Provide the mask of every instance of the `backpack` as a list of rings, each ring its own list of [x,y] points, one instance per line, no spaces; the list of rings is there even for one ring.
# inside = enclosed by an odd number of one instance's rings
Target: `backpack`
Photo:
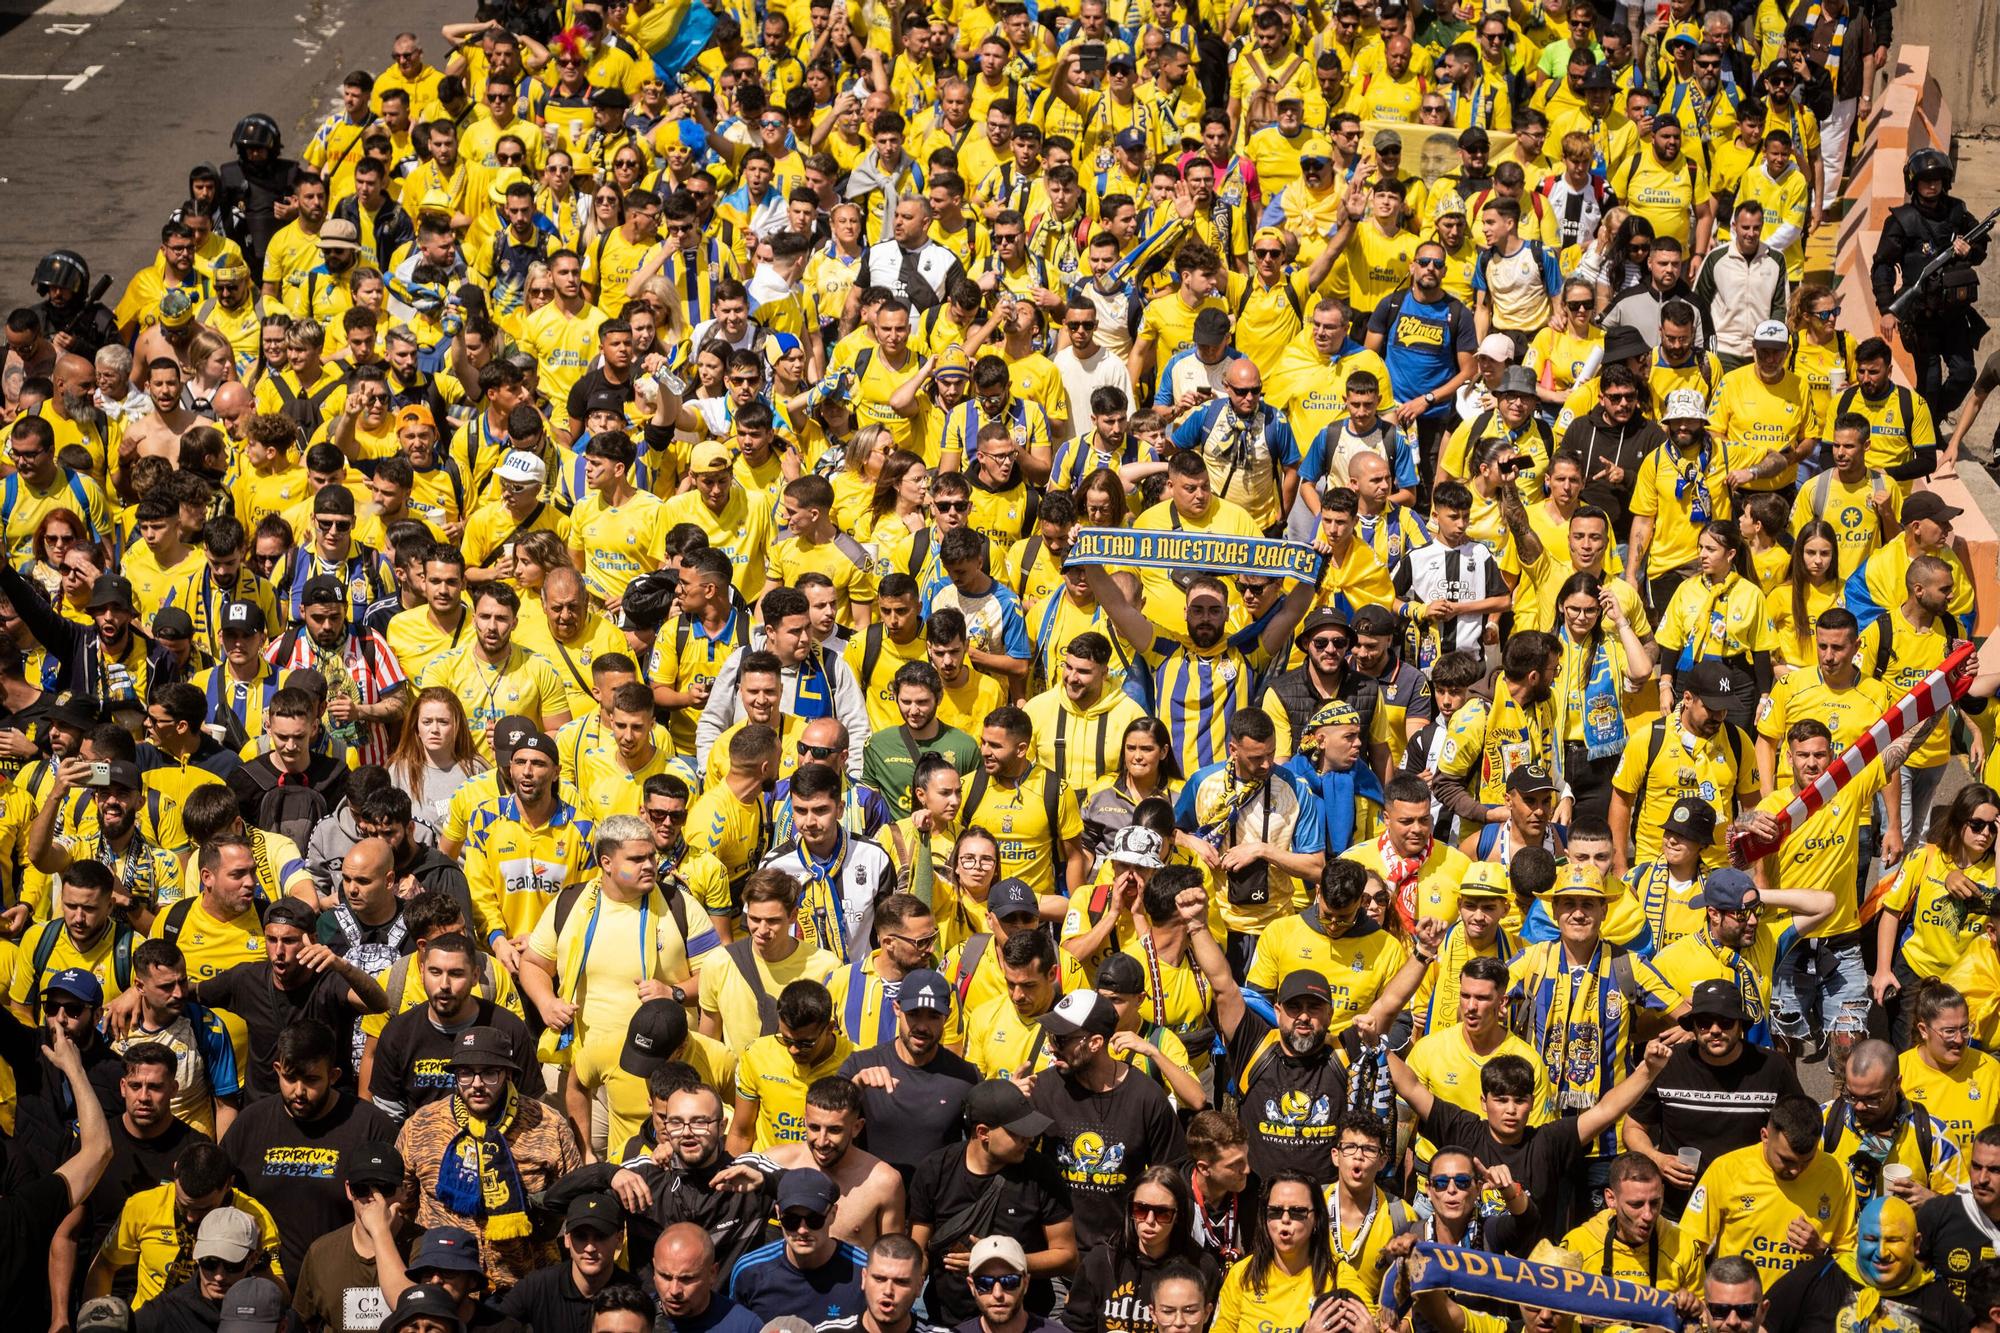
[[[1910,388],[1898,385],[1895,389],[1900,416],[1907,441],[1913,428],[1913,394]],[[1834,410],[1834,419],[1851,411],[1853,401],[1860,391],[1859,385],[1851,385],[1840,396]]]
[[[1929,1178],[1934,1161],[1935,1133],[1931,1115],[1919,1104],[1906,1103],[1912,1113],[1910,1121],[1920,1160],[1922,1172],[1919,1184]],[[1822,1138],[1823,1150],[1831,1154],[1842,1136],[1851,1116],[1851,1107],[1845,1095],[1835,1098],[1827,1109]]]
[[[197,895],[181,899],[170,905],[161,919],[159,938],[171,943],[176,943],[195,904],[199,899]],[[255,896],[252,905],[261,925],[268,905],[261,896]]]
[[[114,934],[112,960],[114,977],[120,990],[129,989],[132,983],[132,953],[138,937],[130,928],[114,924]],[[38,940],[31,955],[32,995],[39,997],[42,992],[42,979],[59,940],[65,932],[63,924],[58,921],[51,923]]]
[[[1641,780],[1649,774],[1663,746],[1669,719],[1662,717],[1655,719],[1649,733],[1647,759],[1641,770]],[[1722,729],[1728,738],[1740,770],[1746,761],[1745,748],[1746,739],[1741,729],[1725,722]]]
[[[1051,845],[1051,858],[1056,888],[1060,892],[1064,886],[1064,866],[1060,854],[1059,803],[1064,784],[1061,778],[1052,771],[1045,770],[1043,801],[1046,824]],[[958,818],[960,828],[971,828],[976,813],[988,789],[990,778],[982,765],[974,773],[970,787],[966,792]]]
[[[754,997],[758,1009],[761,1035],[775,1035],[778,1029],[777,1003],[766,987],[761,973],[757,967],[753,943],[746,935],[725,946],[725,953],[736,965],[737,969]]]
[[[304,782],[282,782],[274,766],[259,769],[253,764],[244,766],[244,771],[259,790],[254,810],[246,812],[255,827],[287,838],[301,848],[307,847],[317,825],[333,816],[332,804],[324,794]]]
[[[982,932],[972,935],[967,939],[961,952],[958,978],[956,987],[958,1002],[962,1012],[965,1007],[976,969],[992,942],[993,936],[989,933]]]

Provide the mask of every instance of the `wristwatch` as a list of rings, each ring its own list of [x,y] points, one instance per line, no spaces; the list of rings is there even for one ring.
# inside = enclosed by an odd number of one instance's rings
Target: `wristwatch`
[[[678,985],[674,985],[669,988],[671,997],[676,1004],[686,1005],[688,997],[684,989]]]

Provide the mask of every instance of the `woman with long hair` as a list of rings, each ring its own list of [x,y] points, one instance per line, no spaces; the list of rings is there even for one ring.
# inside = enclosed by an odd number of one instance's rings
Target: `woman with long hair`
[[[462,703],[454,692],[441,686],[421,688],[388,766],[398,785],[408,792],[420,819],[440,829],[452,797],[465,782],[489,767],[478,755]]]
[[[1174,800],[1178,792],[1178,762],[1167,723],[1156,717],[1146,716],[1133,719],[1122,734],[1117,769],[1092,783],[1082,801],[1085,849],[1095,858],[1101,856],[1118,830],[1130,825],[1140,804],[1150,799]]]
[[[1564,770],[1574,796],[1573,824],[1583,819],[1607,820],[1611,794],[1611,781],[1621,754],[1635,731],[1645,686],[1656,674],[1652,650],[1637,632],[1610,588],[1594,574],[1578,571],[1565,580],[1557,592],[1558,625],[1555,633],[1564,650],[1553,694],[1556,739],[1563,746]]]
[[[1265,1184],[1261,1224],[1253,1233],[1250,1253],[1231,1268],[1222,1286],[1210,1333],[1256,1333],[1260,1330],[1303,1328],[1319,1300],[1335,1291],[1336,1277],[1328,1210],[1312,1178],[1299,1170],[1279,1170]]]
[[[1076,505],[1079,522],[1085,527],[1126,527],[1130,521],[1130,491],[1116,472],[1107,467],[1088,473],[1078,484],[1076,491]]]
[[[1814,634],[1820,615],[1840,601],[1844,584],[1838,573],[1838,535],[1835,527],[1823,520],[1810,520],[1793,534],[1787,576],[1767,600],[1773,637],[1773,669],[1780,675],[1817,666]]]
[[[1784,496],[1774,493],[1759,493],[1749,497],[1741,507],[1739,523],[1749,549],[1753,577],[1768,600],[1788,577],[1791,557],[1790,504]]]
[[[891,447],[881,463],[867,513],[860,522],[867,532],[862,539],[876,557],[875,570],[878,579],[896,570],[886,560],[886,552],[929,524],[928,501],[932,473],[916,454]]]
[[[1651,223],[1647,218],[1618,207],[1609,210],[1601,221],[1596,242],[1586,252],[1579,264],[1578,276],[1594,282],[1600,311],[1616,293],[1645,280],[1655,234]]]
[[[621,193],[612,183],[600,183],[593,189],[580,233],[581,245],[587,250],[595,246],[598,240],[622,225],[624,218],[624,207]]]
[[[1856,382],[1855,341],[1837,327],[1842,309],[1837,293],[1821,282],[1806,281],[1795,289],[1789,307],[1789,327],[1794,331],[1786,366],[1804,381],[1807,392],[1807,411],[1830,428],[1833,418],[1832,405],[1836,392]]]
[[[1155,1164],[1141,1172],[1131,1189],[1121,1236],[1117,1244],[1093,1246],[1084,1253],[1061,1321],[1071,1333],[1107,1333],[1114,1328],[1130,1333],[1155,1333],[1147,1299],[1154,1274],[1173,1261],[1192,1264],[1201,1270],[1211,1294],[1219,1283],[1215,1261],[1192,1237],[1193,1203],[1186,1181],[1177,1168]]]
[[[1554,308],[1549,324],[1534,336],[1522,363],[1537,375],[1537,392],[1544,413],[1552,417],[1562,406],[1575,386],[1595,375],[1602,360],[1604,333],[1593,321],[1597,307],[1593,282],[1575,275],[1564,283],[1559,304]]]
[[[552,273],[546,262],[536,259],[530,263],[523,282],[521,301],[511,309],[495,315],[495,321],[500,330],[512,341],[520,342],[526,321],[540,309],[552,302],[556,295]]]
[[[46,511],[36,528],[31,544],[32,557],[23,572],[45,592],[52,602],[72,618],[88,624],[91,616],[81,610],[81,602],[89,596],[86,582],[75,613],[66,604],[64,575],[71,565],[71,554],[79,551],[88,559],[93,570],[102,570],[102,554],[91,540],[83,519],[72,509],[59,506]]]
[[[1698,573],[1676,587],[1655,638],[1661,650],[1661,695],[1663,706],[1672,706],[1674,680],[1705,660],[1719,662],[1731,685],[1728,721],[1748,731],[1754,725],[1757,700],[1769,692],[1771,673],[1765,598],[1752,576],[1749,548],[1735,520],[1717,518],[1705,525],[1697,542]]]
[[[1919,984],[1908,1005],[1913,1029],[1913,1043],[1899,1058],[1903,1095],[1944,1124],[1961,1153],[1970,1156],[1974,1136],[1992,1120],[1995,1105],[2000,1104],[2000,1061],[1973,1047],[1973,1025],[1967,996],[1942,980],[1927,978]]]
[[[960,832],[946,867],[938,871],[933,887],[933,907],[940,934],[940,948],[952,947],[946,941],[961,942],[988,929],[986,899],[998,875],[998,840],[988,829],[976,824]]]
[[[1977,919],[2000,907],[1995,874],[1996,821],[2000,821],[2000,791],[1981,782],[1966,785],[1933,821],[1926,844],[1910,852],[1898,866],[1872,889],[1862,910],[1864,920],[1874,914],[1877,949],[1872,985],[1877,1002],[1888,1008],[1899,1023],[1904,1023],[1905,1005],[1891,1003],[1901,994],[1912,993],[1924,978],[1943,978],[1964,954]],[[1898,1044],[1907,1045],[1904,1032],[1898,1032]]]
[[[201,327],[191,338],[183,360],[184,382],[181,400],[182,408],[212,417],[214,395],[222,385],[236,378],[234,350],[227,340],[209,328]]]
[[[837,529],[858,541],[867,542],[872,531],[870,519],[878,481],[882,474],[888,454],[893,451],[893,441],[886,427],[872,424],[861,428],[841,452],[838,465],[829,478],[833,493],[832,518]]]
[[[545,622],[542,600],[542,589],[548,572],[560,568],[575,567],[561,535],[549,530],[537,530],[523,536],[515,542],[515,585],[522,601],[517,626],[526,624],[532,619]]]

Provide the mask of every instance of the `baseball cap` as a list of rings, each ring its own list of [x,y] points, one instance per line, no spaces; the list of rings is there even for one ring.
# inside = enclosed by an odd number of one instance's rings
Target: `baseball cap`
[[[703,475],[729,471],[733,466],[734,452],[724,441],[710,440],[697,445],[691,453],[689,472],[693,475]]]
[[[430,408],[422,404],[409,404],[400,409],[395,416],[397,429],[410,425],[421,425],[436,429],[436,419]]]
[[[508,715],[495,724],[494,741],[496,756],[504,763],[525,736],[536,734],[537,728],[533,721],[518,715]]]
[[[513,748],[512,753],[517,754],[525,750],[542,754],[551,759],[559,761],[559,752],[552,738],[540,731],[533,731],[519,738]]]
[[[1505,783],[1505,791],[1526,795],[1548,792],[1552,793],[1558,790],[1547,768],[1541,765],[1531,763],[1517,766],[1508,776]]]
[[[1935,491],[1919,490],[1911,493],[1901,506],[1900,522],[1905,525],[1920,519],[1936,522],[1946,522],[1962,516],[1963,510],[1947,503]]]
[[[132,609],[135,605],[135,595],[132,583],[126,578],[117,574],[108,573],[99,575],[93,584],[85,609],[92,610],[107,607],[121,607]]]
[[[318,247],[322,250],[358,250],[359,232],[355,223],[337,218],[330,218],[322,223],[317,238]]]
[[[501,1068],[518,1071],[518,1063],[508,1039],[496,1028],[488,1026],[474,1026],[461,1034],[454,1042],[449,1060],[450,1068]]]
[[[289,1304],[280,1288],[268,1277],[254,1276],[241,1279],[229,1288],[221,1303],[217,1333],[258,1333],[276,1328],[282,1319]]]
[[[622,88],[608,87],[598,89],[592,92],[588,100],[592,108],[623,110],[629,109],[631,105],[631,98]]]
[[[94,1006],[103,1004],[102,986],[97,977],[87,970],[78,968],[65,968],[54,973],[43,983],[42,992],[44,996],[60,993],[68,995]]]
[[[247,1212],[233,1207],[222,1207],[209,1212],[201,1221],[190,1255],[197,1262],[205,1258],[219,1258],[232,1265],[241,1264],[256,1250],[259,1238],[258,1223]]]
[[[153,637],[157,639],[183,639],[192,638],[194,631],[193,619],[185,609],[178,607],[168,607],[162,609],[154,618],[152,628]]]
[[[1305,618],[1294,634],[1294,643],[1305,644],[1322,631],[1330,628],[1351,629],[1347,616],[1334,607],[1324,607],[1314,611]]]
[[[238,632],[264,632],[267,628],[266,620],[261,607],[254,603],[242,602],[231,602],[225,607],[221,619],[221,629],[223,633]]]
[[[609,1193],[597,1192],[582,1195],[573,1200],[568,1207],[561,1230],[566,1235],[578,1230],[593,1230],[603,1235],[615,1235],[624,1227],[623,1209],[615,1196]]]
[[[1113,835],[1105,857],[1112,862],[1147,869],[1159,869],[1163,866],[1162,855],[1163,845],[1161,837],[1151,829],[1135,824],[1119,829]]]
[[[631,1018],[619,1060],[620,1070],[643,1079],[674,1058],[686,1042],[689,1028],[685,1008],[672,998],[662,997],[642,1002]]]
[[[137,791],[143,786],[139,770],[134,762],[125,760],[115,760],[108,763],[107,786]]]
[[[1464,873],[1464,877],[1459,887],[1459,897],[1509,898],[1511,894],[1507,867],[1497,862],[1474,862]]]
[[[1757,886],[1749,874],[1734,867],[1722,867],[1710,872],[1703,880],[1702,903],[1704,907],[1727,911],[1741,911],[1755,905],[1759,897]]]
[[[71,729],[84,730],[96,725],[101,718],[93,701],[77,694],[68,694],[59,697],[48,713],[49,721]]]
[[[315,934],[319,914],[317,908],[297,898],[287,896],[272,903],[264,912],[264,925],[277,924],[288,925],[308,935]]]
[[[1017,1086],[1006,1079],[991,1079],[974,1086],[963,1101],[963,1113],[968,1131],[982,1126],[1002,1128],[1027,1138],[1037,1138],[1048,1130],[1053,1122],[1048,1116],[1034,1109]]]
[[[321,574],[308,579],[300,593],[301,606],[328,605],[339,605],[345,600],[341,582],[334,576]]]
[[[1144,132],[1135,128],[1129,128],[1118,133],[1113,140],[1115,148],[1129,152],[1143,151],[1147,145],[1147,138]]]
[[[1276,998],[1277,1003],[1285,1004],[1304,998],[1315,999],[1331,1004],[1330,987],[1325,977],[1315,969],[1299,969],[1286,974],[1281,981]]]
[[[483,1273],[477,1240],[471,1232],[459,1227],[442,1226],[430,1228],[421,1234],[406,1265],[408,1272],[460,1272]]]
[[[1376,132],[1372,141],[1372,145],[1377,154],[1388,152],[1401,152],[1403,146],[1401,134],[1393,129],[1383,129]]]
[[[541,484],[546,478],[547,468],[541,457],[527,450],[513,450],[508,453],[495,471],[495,475],[505,482]]]
[[[455,1333],[462,1333],[465,1324],[458,1314],[458,1300],[443,1288],[433,1284],[420,1284],[405,1289],[398,1299],[394,1310],[376,1333],[395,1333],[421,1319],[437,1322]]]
[[[73,1322],[74,1333],[129,1333],[132,1323],[132,1311],[125,1301],[116,1297],[100,1297],[87,1302],[82,1306]]]
[[[1778,320],[1768,320],[1758,323],[1752,332],[1752,344],[1776,347],[1788,347],[1790,343],[1790,332],[1785,324]]]
[[[1537,396],[1538,391],[1535,373],[1523,365],[1509,365],[1503,370],[1495,392],[1499,396],[1514,395]]]
[[[1478,355],[1487,359],[1505,364],[1512,363],[1515,353],[1515,348],[1511,339],[1503,334],[1493,333],[1488,335],[1479,342],[1476,351]]]
[[[1039,903],[1036,895],[1023,880],[1010,876],[993,885],[988,894],[987,903],[988,909],[996,917],[1003,920],[1010,916],[1026,913],[1039,914]]]
[[[1679,1021],[1682,1027],[1691,1030],[1696,1027],[1696,1020],[1703,1016],[1721,1017],[1747,1027],[1749,1020],[1739,988],[1733,980],[1713,978],[1696,984],[1689,996],[1688,1010]]]
[[[1490,147],[1490,137],[1485,129],[1475,125],[1461,132],[1457,140],[1457,148],[1464,151],[1474,151]]]
[[[1096,989],[1101,992],[1108,991],[1121,996],[1138,996],[1145,992],[1145,980],[1143,970],[1137,958],[1129,954],[1115,953],[1106,957],[1098,967],[1095,978]]]
[[[1037,1020],[1051,1036],[1067,1036],[1081,1033],[1109,1037],[1116,1029],[1116,1017],[1109,1002],[1094,990],[1074,990],[1062,997],[1050,1011],[1041,1015]]]
[[[1712,805],[1703,800],[1689,799],[1677,802],[1663,822],[1663,832],[1672,834],[1698,846],[1710,846],[1714,840],[1716,813]]]
[[[779,1214],[797,1208],[823,1213],[831,1209],[838,1197],[838,1188],[831,1179],[817,1169],[808,1167],[788,1170],[781,1175],[776,1192],[776,1207]]]
[[[1295,87],[1288,86],[1285,90],[1281,91],[1276,99],[1276,105],[1281,106],[1288,103],[1303,104],[1305,99],[1302,94],[1297,91]]]
[[[1698,663],[1682,676],[1681,680],[1685,688],[1696,695],[1704,705],[1718,709],[1727,708],[1739,692],[1737,685],[1722,662],[1716,659],[1706,659]]]
[[[598,392],[588,396],[585,405],[586,415],[600,413],[623,417],[627,400],[622,396],[614,392]]]
[[[896,1005],[899,1010],[920,1010],[948,1015],[951,1007],[951,988],[942,974],[933,969],[915,969],[904,976],[896,995]]]
[[[1681,30],[1665,38],[1664,46],[1669,49],[1678,44],[1685,44],[1689,46],[1698,48],[1700,44],[1692,34]]]
[[[341,1153],[340,1172],[343,1183],[350,1185],[365,1185],[392,1190],[402,1183],[406,1173],[405,1164],[398,1150],[392,1145],[384,1143],[370,1143]]]
[[[1585,91],[1615,90],[1617,81],[1611,70],[1602,64],[1591,67],[1582,78],[1580,87]]]
[[[968,1273],[977,1273],[988,1263],[1000,1263],[1009,1271],[1026,1274],[1027,1265],[1023,1248],[1017,1240],[1003,1235],[987,1235],[975,1243],[968,1257]]]
[[[1129,70],[1136,69],[1136,63],[1134,57],[1127,53],[1119,52],[1109,55],[1106,64],[1107,70],[1122,67]]]
[[[1710,419],[1706,397],[1700,390],[1680,389],[1668,393],[1660,418],[1663,422],[1671,420],[1693,420],[1705,423]]]

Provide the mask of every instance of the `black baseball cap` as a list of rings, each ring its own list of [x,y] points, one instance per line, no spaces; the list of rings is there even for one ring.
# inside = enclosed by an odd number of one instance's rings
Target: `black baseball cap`
[[[610,1193],[601,1192],[581,1195],[572,1201],[567,1209],[561,1230],[564,1236],[578,1230],[593,1230],[602,1235],[615,1235],[623,1229],[624,1217],[622,1208],[617,1198]]]
[[[673,1059],[685,1044],[689,1031],[685,1007],[672,999],[663,997],[642,1002],[628,1024],[627,1034],[619,1059],[620,1070],[643,1079]]]
[[[370,1143],[358,1148],[341,1152],[340,1172],[343,1182],[350,1185],[367,1185],[391,1190],[401,1185],[406,1173],[404,1161],[395,1146],[385,1143]]]
[[[308,579],[300,594],[301,606],[330,605],[340,605],[345,601],[343,585],[335,576],[321,574]],[[322,493],[338,488],[329,487],[323,489]]]
[[[1725,1018],[1747,1028],[1749,1019],[1739,988],[1734,981],[1723,979],[1710,979],[1697,984],[1690,995],[1688,1012],[1679,1020],[1683,1028],[1694,1030],[1698,1017],[1707,1016]]]
[[[1310,969],[1299,969],[1286,974],[1281,981],[1275,1000],[1280,1004],[1290,1003],[1300,999],[1316,999],[1331,1005],[1330,984],[1320,972]]]
[[[1027,1098],[1015,1084],[1005,1079],[991,1079],[976,1085],[967,1095],[963,1104],[963,1113],[968,1131],[982,1126],[1002,1128],[1027,1138],[1038,1138],[1054,1124],[1051,1118],[1033,1108]]]

